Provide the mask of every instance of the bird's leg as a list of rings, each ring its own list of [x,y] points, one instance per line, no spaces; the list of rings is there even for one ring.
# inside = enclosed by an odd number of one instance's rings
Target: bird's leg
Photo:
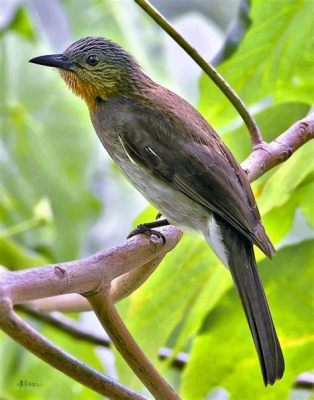
[[[156,228],[164,226],[169,225],[169,223],[167,219],[160,219],[153,222],[146,223],[138,225],[134,230],[130,232],[130,233],[127,237],[128,239],[132,237],[133,236],[140,234],[150,235],[154,235],[162,239],[164,244],[165,244],[166,240],[164,236],[161,232],[154,230],[154,228]]]

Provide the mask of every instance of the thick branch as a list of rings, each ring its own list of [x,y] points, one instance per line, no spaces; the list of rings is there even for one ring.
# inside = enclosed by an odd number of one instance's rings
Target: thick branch
[[[249,157],[241,164],[242,168],[246,171],[251,182],[255,180],[267,171],[275,166],[276,166],[288,159],[295,151],[308,141],[314,137],[314,113],[313,113],[303,119],[298,121],[294,124],[286,131],[269,144],[265,143],[262,144],[253,150]]]
[[[219,88],[234,106],[241,116],[249,131],[252,140],[253,148],[263,143],[263,139],[256,122],[242,100],[238,95],[224,79],[215,68],[208,63],[179,33],[170,23],[167,19],[163,16],[146,0],[135,0],[136,3],[149,15],[153,18],[156,23],[176,41],[179,45],[199,66],[204,72]]]
[[[0,274],[0,287],[2,293],[10,298],[13,304],[22,303],[31,300],[68,293],[77,293],[84,294],[88,292],[93,292],[106,283],[110,285],[112,280],[140,266],[157,259],[172,249],[180,239],[182,234],[175,228],[171,226],[160,228],[160,230],[166,238],[166,244],[162,245],[161,239],[158,245],[154,238],[143,235],[135,236],[128,240],[122,245],[106,251],[102,251],[84,259],[36,268],[28,270],[23,270],[15,272],[5,271]]]
[[[124,298],[128,296],[141,286],[155,270],[162,260],[164,255],[154,259],[148,263],[144,265],[140,266],[125,274],[120,276],[113,280],[111,285],[110,292],[110,296],[114,304],[115,303]]]
[[[144,283],[157,267],[163,258],[163,256],[160,256],[145,264],[137,267],[130,271],[114,279],[111,284],[110,295],[114,303],[128,296]],[[70,294],[59,295],[46,298],[38,299],[27,302],[28,305],[37,310],[44,311],[80,312],[85,311],[90,311],[91,307],[87,300],[83,297],[75,293],[68,293]],[[181,236],[181,232],[177,233]],[[150,240],[154,240],[153,236]]]

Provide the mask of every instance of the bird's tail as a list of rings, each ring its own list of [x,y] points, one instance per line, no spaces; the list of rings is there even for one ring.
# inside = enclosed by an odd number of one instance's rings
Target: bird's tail
[[[280,379],[284,371],[284,361],[282,351],[277,336],[270,312],[260,278],[258,274],[252,243],[236,231],[228,224],[221,220],[216,219],[216,222],[220,229],[221,238],[226,249],[226,256],[228,260],[228,265],[241,299],[258,355],[264,380],[265,385],[274,383],[276,379]]]

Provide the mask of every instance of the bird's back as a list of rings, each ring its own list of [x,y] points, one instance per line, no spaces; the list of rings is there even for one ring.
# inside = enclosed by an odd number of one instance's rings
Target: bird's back
[[[260,222],[260,216],[249,184],[244,172],[210,125],[206,121],[192,106],[180,97],[168,90],[151,82],[140,95],[130,97],[118,96],[101,103],[91,117],[99,137],[109,153],[133,183],[153,204],[162,210],[167,207],[169,219],[181,226],[184,219],[185,225],[195,229],[195,223],[186,218],[186,213],[190,213],[190,206],[187,211],[183,205],[191,202],[196,205],[202,215],[206,210],[216,212],[232,224],[268,255],[273,254],[273,248]],[[144,162],[135,154],[150,147],[155,153],[163,153],[158,168],[166,168],[165,175],[173,176],[177,174],[176,168],[181,169],[189,181],[193,181],[193,173],[198,174],[198,180],[203,187],[193,188],[193,192],[198,191],[203,200],[195,203],[195,198],[191,198],[186,191],[169,187],[168,182],[164,182],[160,173],[156,174],[156,168],[142,168],[140,164]],[[170,217],[169,208],[177,195],[176,205],[182,197],[182,217],[179,222]],[[138,149],[131,156],[121,138],[127,136],[132,137],[132,147]],[[228,196],[228,208],[233,206],[232,215],[224,205],[223,196]],[[151,182],[152,188],[148,187],[147,182]],[[153,195],[152,190],[161,193]],[[218,205],[212,202],[217,198]],[[195,217],[200,219],[200,214]]]

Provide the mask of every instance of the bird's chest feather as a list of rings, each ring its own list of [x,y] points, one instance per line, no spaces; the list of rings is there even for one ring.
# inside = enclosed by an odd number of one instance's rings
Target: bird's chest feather
[[[108,119],[97,116],[92,116],[92,121],[97,134],[100,140],[112,159],[122,171],[123,173],[138,191],[142,193],[145,198],[168,218],[169,221],[182,228],[191,229],[199,232],[201,227],[200,221],[204,221],[205,225],[208,218],[208,212],[205,212],[203,208],[190,199],[182,193],[172,188],[157,177],[150,171],[139,164],[132,158],[125,148],[119,136],[116,122],[112,123],[110,116],[108,114]]]

